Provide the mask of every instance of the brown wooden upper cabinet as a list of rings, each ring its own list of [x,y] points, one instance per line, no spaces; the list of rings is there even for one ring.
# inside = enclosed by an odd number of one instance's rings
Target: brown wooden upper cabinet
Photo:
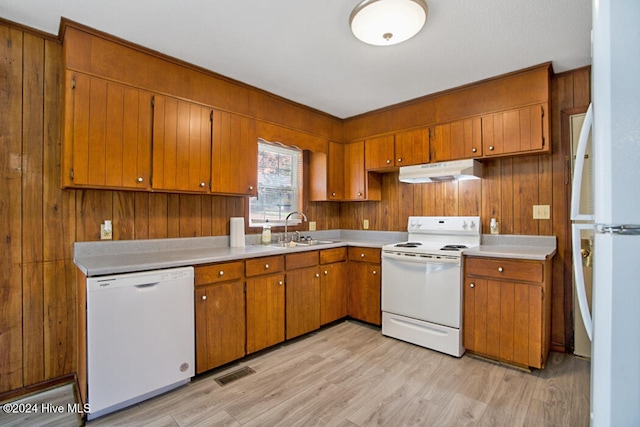
[[[62,186],[92,187],[145,190],[150,189],[151,167],[152,120],[152,95],[148,92],[80,73],[68,71],[66,75],[65,88],[65,108],[62,168]]]
[[[329,141],[328,146],[328,153],[314,152],[310,152],[310,180],[309,197],[310,201],[339,201],[344,199],[344,180],[345,173],[344,144],[336,142]]]
[[[470,158],[482,157],[482,124],[480,116],[435,126],[433,142],[433,156],[435,161],[443,161]]]
[[[546,112],[548,108],[547,104],[539,104],[531,106],[498,113],[482,116],[482,139],[484,156],[493,156],[518,153],[535,152],[550,152],[550,146],[548,142],[549,116]]]
[[[428,163],[430,160],[430,137],[428,128],[400,132],[395,134],[395,155],[394,159],[396,167],[407,166]]]
[[[211,178],[212,110],[201,105],[162,95],[154,95],[153,128],[153,160],[152,164],[153,176],[152,188],[156,190],[169,191],[201,192],[210,192]]]
[[[211,191],[215,193],[238,195],[257,196],[258,156],[258,145],[255,122],[256,121],[247,117],[223,111],[215,110],[213,114],[213,124],[212,161],[211,170],[212,174]]]
[[[365,140],[361,140],[345,144],[344,151],[345,172],[344,173],[344,200],[356,200],[360,201],[367,200],[381,200],[381,184],[380,176],[375,173],[368,173],[365,169]]]
[[[365,141],[365,168],[367,171],[372,170],[381,170],[394,167],[395,163],[394,136],[392,135],[385,136],[367,139]]]

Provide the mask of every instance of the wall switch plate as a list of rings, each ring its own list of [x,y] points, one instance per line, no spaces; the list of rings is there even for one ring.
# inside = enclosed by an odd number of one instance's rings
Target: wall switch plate
[[[548,205],[534,205],[533,208],[533,219],[550,219],[550,206]]]
[[[369,221],[368,219],[364,219],[363,222],[363,229],[367,230],[368,228],[369,230]]]
[[[309,221],[309,231],[316,231],[316,221]]]
[[[112,240],[112,224],[110,220],[106,220],[105,223],[100,224],[100,236],[101,240]]]

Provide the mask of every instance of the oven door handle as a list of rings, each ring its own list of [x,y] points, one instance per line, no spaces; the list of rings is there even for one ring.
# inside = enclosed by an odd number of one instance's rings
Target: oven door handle
[[[460,264],[460,259],[455,257],[437,258],[432,258],[420,256],[413,256],[394,254],[396,253],[382,252],[382,258],[394,261],[404,262],[408,262],[422,264],[434,263],[449,264]]]

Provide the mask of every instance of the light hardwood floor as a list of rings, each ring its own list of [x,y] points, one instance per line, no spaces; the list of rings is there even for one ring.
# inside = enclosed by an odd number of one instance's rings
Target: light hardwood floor
[[[347,321],[308,336],[200,377],[180,389],[116,413],[88,422],[87,426],[213,426],[218,425],[241,426],[307,426],[311,425],[348,426],[386,425],[391,426],[455,426],[468,425],[491,426],[589,426],[589,362],[569,355],[552,353],[545,369],[530,373],[466,355],[459,359],[382,336],[379,329],[353,321]],[[243,366],[250,366],[255,373],[223,386],[216,384],[214,378]]]

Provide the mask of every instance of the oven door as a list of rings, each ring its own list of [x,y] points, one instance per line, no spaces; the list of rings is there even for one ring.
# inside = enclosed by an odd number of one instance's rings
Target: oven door
[[[383,252],[382,257],[382,289],[381,306],[383,311],[454,328],[460,328],[461,320],[461,278],[460,257],[427,258],[422,256]]]

